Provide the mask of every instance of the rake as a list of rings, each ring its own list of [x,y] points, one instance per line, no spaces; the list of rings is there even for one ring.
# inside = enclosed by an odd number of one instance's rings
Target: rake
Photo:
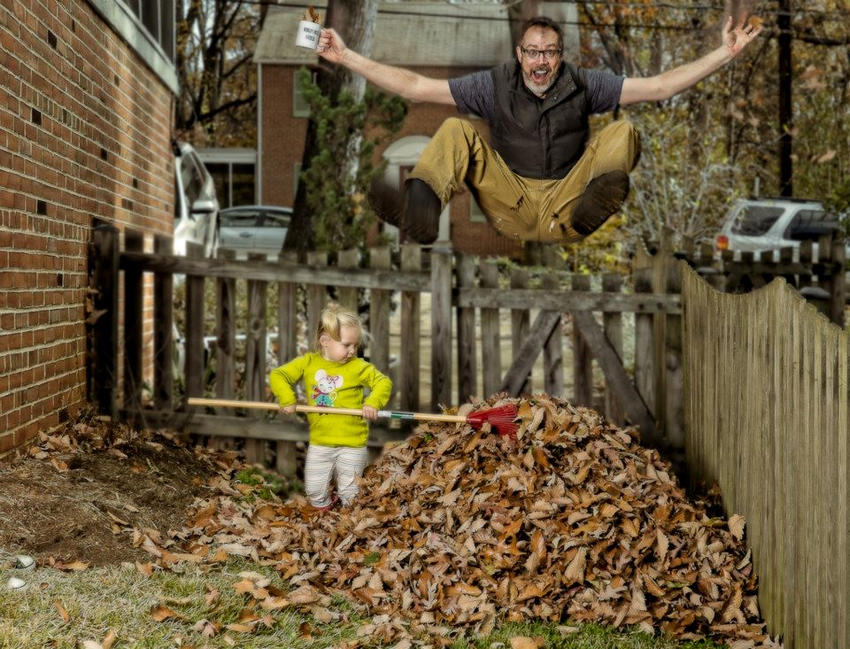
[[[390,419],[466,423],[477,431],[486,423],[500,435],[515,439],[518,428],[516,406],[510,403],[499,407],[473,412],[465,416],[444,414],[435,414],[403,411],[381,410],[377,412],[378,417]],[[279,411],[280,407],[276,403],[190,397],[187,401],[188,406],[201,406],[258,409]],[[301,405],[296,406],[296,412],[361,416],[363,411],[356,409]]]

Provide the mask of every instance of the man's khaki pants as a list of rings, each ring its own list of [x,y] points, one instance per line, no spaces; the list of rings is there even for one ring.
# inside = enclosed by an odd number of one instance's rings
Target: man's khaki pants
[[[639,152],[639,134],[629,122],[621,120],[609,124],[591,139],[584,153],[565,178],[540,180],[521,177],[510,170],[502,158],[481,137],[469,121],[449,117],[440,127],[424,150],[408,178],[417,178],[427,183],[445,205],[466,182],[489,221],[502,235],[522,240],[568,243],[582,238],[571,228],[571,214],[590,180],[611,171],[620,170],[629,173],[636,163]]]

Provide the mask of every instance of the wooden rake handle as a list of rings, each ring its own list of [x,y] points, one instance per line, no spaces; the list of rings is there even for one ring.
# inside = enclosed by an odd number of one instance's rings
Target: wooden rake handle
[[[187,399],[188,406],[202,406],[256,409],[278,411],[282,408],[276,403],[191,397]],[[401,411],[379,410],[378,417],[384,418],[410,420],[435,421],[463,423],[468,421],[466,416]],[[358,409],[312,406],[296,404],[296,412],[362,416],[362,411]]]

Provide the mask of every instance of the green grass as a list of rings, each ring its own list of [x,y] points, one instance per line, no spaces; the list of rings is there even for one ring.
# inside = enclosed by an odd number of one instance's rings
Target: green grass
[[[339,620],[324,625],[307,615],[289,610],[272,612],[267,625],[260,623],[253,633],[227,630],[224,625],[238,622],[252,598],[234,591],[234,584],[242,580],[241,571],[257,572],[270,580],[272,586],[286,590],[274,570],[243,559],[212,568],[187,565],[174,572],[156,571],[148,578],[130,565],[97,568],[75,573],[62,573],[45,567],[30,572],[0,571],[0,649],[77,649],[89,641],[101,642],[111,631],[117,636],[112,649],[229,648],[256,649],[267,648],[318,649],[356,640],[358,629],[372,620],[358,616],[349,602],[340,595],[331,596],[329,608]],[[713,649],[721,646],[706,642],[682,643],[633,631],[615,630],[595,625],[534,624],[502,624],[489,636],[457,639],[451,649],[511,649],[511,637],[543,638],[540,647],[560,649]],[[4,585],[11,575],[27,580],[26,588],[10,592]],[[165,607],[182,617],[156,621],[151,614],[158,607]],[[218,633],[208,638],[197,624],[204,620],[218,625]],[[67,611],[67,622],[59,610]]]

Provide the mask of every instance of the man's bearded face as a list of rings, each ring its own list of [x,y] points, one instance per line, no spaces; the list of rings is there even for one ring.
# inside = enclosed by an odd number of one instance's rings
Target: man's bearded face
[[[561,61],[561,44],[555,31],[547,27],[533,26],[526,31],[519,45],[516,49],[516,54],[521,67],[524,83],[531,92],[540,97],[544,96],[555,80]]]

